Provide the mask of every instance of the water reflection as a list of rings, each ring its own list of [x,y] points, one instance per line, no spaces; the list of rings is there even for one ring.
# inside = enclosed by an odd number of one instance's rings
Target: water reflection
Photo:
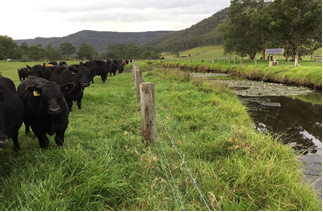
[[[321,190],[322,186],[321,174],[322,170],[322,104],[319,104],[322,100],[320,93],[315,93],[311,96],[285,97],[246,97],[240,96],[241,101],[246,105],[249,114],[253,120],[255,129],[262,133],[270,133],[274,138],[278,138],[282,142],[291,146],[295,151],[297,153],[301,155],[300,160],[304,161],[305,167],[304,174],[306,175],[306,179],[313,181],[316,189]],[[281,104],[281,107],[273,107],[261,105],[263,102],[276,102]],[[305,99],[308,101],[303,101]]]

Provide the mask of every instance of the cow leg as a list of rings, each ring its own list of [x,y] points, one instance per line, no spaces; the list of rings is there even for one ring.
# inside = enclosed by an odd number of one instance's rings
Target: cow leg
[[[58,130],[55,137],[55,141],[58,146],[63,146],[64,142],[64,137],[65,131],[67,126],[62,129]]]
[[[49,141],[46,135],[46,133],[38,131],[33,128],[32,129],[33,131],[37,138],[38,138],[39,142],[41,148],[46,149],[48,147],[49,143]]]
[[[12,136],[12,139],[14,143],[14,149],[15,151],[20,150],[20,146],[18,142],[18,131],[16,134]]]
[[[81,96],[77,99],[77,103],[78,109],[81,109],[81,102],[83,95],[83,93],[81,93]]]
[[[70,112],[71,110],[72,112],[73,100],[72,99],[66,99],[67,104]]]
[[[25,135],[27,135],[31,133],[30,130],[29,126],[30,126],[28,123],[24,122],[25,126]]]
[[[104,74],[101,74],[101,78],[103,83],[105,83],[105,78]]]

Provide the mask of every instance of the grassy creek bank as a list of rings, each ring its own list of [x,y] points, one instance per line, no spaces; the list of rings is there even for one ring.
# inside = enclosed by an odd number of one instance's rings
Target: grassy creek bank
[[[57,147],[52,136],[50,139],[50,147],[46,150],[41,150],[35,135],[24,136],[24,125],[19,132],[19,140],[22,150],[14,153],[11,139],[8,146],[0,151],[2,168],[1,201],[1,210],[171,210],[177,210],[182,207],[177,199],[179,206],[175,202],[155,145],[147,145],[142,142],[141,131],[140,106],[137,102],[133,74],[123,73],[109,78],[104,84],[98,76],[94,79],[95,83],[85,89],[81,111],[74,105],[70,114],[69,125],[65,135],[65,145],[61,148]],[[164,124],[194,177],[211,210],[244,210],[248,211],[255,210],[321,210],[322,205],[315,190],[308,184],[304,184],[301,164],[297,159],[292,149],[265,135],[257,133],[252,126],[252,122],[244,107],[233,92],[221,84],[208,83],[189,77],[181,71],[154,70],[143,73],[143,82],[155,82],[155,99],[156,107]],[[156,115],[156,126],[185,210],[207,210],[207,209],[182,161],[172,146]],[[3,76],[12,78],[17,86],[20,82],[15,68],[1,68]],[[16,68],[21,68],[25,64],[19,63]]]
[[[260,65],[241,65],[235,64],[229,65],[222,62],[221,64],[214,63],[200,62],[170,62],[166,61],[164,62],[156,61],[155,64],[170,68],[171,67],[182,68],[191,70],[197,72],[214,72],[236,74],[240,75],[247,78],[251,80],[255,80],[267,82],[271,82],[280,83],[288,85],[303,86],[316,89],[317,90],[322,91],[322,66],[304,66],[298,67],[286,65],[275,66],[269,67],[267,61],[259,61],[258,64]]]

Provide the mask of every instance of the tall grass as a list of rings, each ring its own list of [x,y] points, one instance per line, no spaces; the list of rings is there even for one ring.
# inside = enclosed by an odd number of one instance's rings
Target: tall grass
[[[107,79],[106,83],[102,83],[100,77],[95,77],[95,83],[85,90],[81,111],[74,105],[69,117],[69,125],[65,135],[65,145],[60,148],[55,145],[54,138],[50,136],[50,147],[46,150],[41,150],[35,135],[25,136],[23,126],[18,133],[22,151],[14,152],[12,141],[1,151],[1,176],[3,184],[1,190],[1,210],[168,210],[178,210],[158,155],[155,145],[148,145],[142,142],[141,131],[140,106],[137,102],[133,75],[123,73]],[[186,74],[177,70],[156,70],[143,72],[143,82],[155,82],[155,100],[157,109],[176,146],[182,154],[185,161],[212,211],[213,210],[321,210],[321,202],[317,197],[317,193],[308,184],[304,183],[301,165],[297,160],[292,149],[267,136],[258,133],[253,129],[251,120],[243,106],[232,92],[220,84],[207,84],[202,81],[191,78]],[[207,210],[190,176],[156,117],[156,123],[159,137],[167,157],[184,206],[186,210]],[[19,84],[15,69],[24,66],[20,63],[10,64],[0,63],[0,69],[4,76],[14,79],[15,83]]]

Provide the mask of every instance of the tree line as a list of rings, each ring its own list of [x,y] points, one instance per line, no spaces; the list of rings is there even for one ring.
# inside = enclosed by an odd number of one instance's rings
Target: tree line
[[[19,47],[17,44],[11,37],[7,36],[0,36],[0,60],[12,59],[26,62],[30,61],[49,60],[47,61],[67,60],[71,57],[81,60],[109,59],[160,59],[161,50],[157,47],[145,46],[139,47],[135,44],[120,44],[108,45],[105,52],[98,52],[93,46],[84,43],[80,45],[79,49],[78,49],[68,42],[64,42],[59,45],[59,47],[53,47],[49,45],[44,49],[41,44],[36,45],[28,46],[26,42],[22,43]]]
[[[224,47],[224,52],[228,54],[237,54],[240,56],[247,56],[252,59],[255,57],[256,53],[261,53],[263,60],[265,57],[265,50],[271,48],[283,48],[286,60],[291,56],[293,60],[298,56],[298,59],[305,55],[311,55],[312,59],[314,51],[322,46],[322,0],[274,0],[270,1],[260,0],[231,0],[229,11],[229,20],[224,20],[216,29],[221,33]]]

